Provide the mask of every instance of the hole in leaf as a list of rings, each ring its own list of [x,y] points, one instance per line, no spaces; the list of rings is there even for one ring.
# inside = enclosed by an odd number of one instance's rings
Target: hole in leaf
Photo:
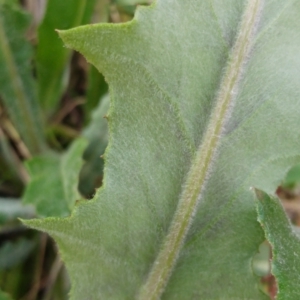
[[[259,246],[258,253],[253,257],[252,266],[254,274],[260,277],[261,277],[259,288],[266,294],[270,296],[271,299],[275,299],[276,294],[277,292],[277,288],[276,281],[274,277],[271,273],[271,261],[272,253],[270,244],[266,241],[265,241]]]
[[[280,186],[277,188],[276,193],[280,199],[288,217],[289,217],[292,224],[296,233],[300,235],[300,163],[291,168],[286,175]],[[254,256],[253,261],[253,271],[257,276],[261,277],[260,285],[260,289],[265,293],[269,295],[271,299],[275,299],[277,292],[277,286],[275,277],[271,273],[272,249],[270,245],[266,240],[260,245],[258,253]]]
[[[300,226],[300,163],[290,169],[281,185],[278,188],[276,192],[281,201],[286,212],[291,221],[292,224],[296,226]]]
[[[270,274],[270,264],[271,252],[271,248],[268,242],[266,241],[264,241],[259,247],[258,253],[254,256],[253,261],[253,270],[256,275],[260,277],[266,276]]]

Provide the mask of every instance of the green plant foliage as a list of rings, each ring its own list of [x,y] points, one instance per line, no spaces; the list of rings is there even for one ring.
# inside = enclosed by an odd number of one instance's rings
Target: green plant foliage
[[[79,178],[79,172],[83,162],[81,157],[86,145],[86,139],[77,139],[71,146],[66,153],[60,156],[59,155],[51,154],[35,157],[25,163],[32,181],[27,186],[23,198],[23,204],[31,204],[35,206],[37,214],[41,217],[54,216],[65,216],[69,215],[73,208],[76,201],[81,198],[77,190]]]
[[[108,140],[108,135],[107,120],[103,117],[107,114],[109,106],[109,97],[108,95],[102,98],[98,106],[94,111],[92,117],[91,123],[86,129],[83,134],[89,142],[88,146],[85,150],[82,158],[86,161],[81,170],[80,175],[79,189],[82,194],[89,198],[95,194],[95,188],[100,186],[102,182],[103,173],[104,161],[102,157],[106,148]]]
[[[252,258],[263,240],[263,232],[256,220],[256,212],[250,187],[254,186],[269,192],[274,191],[289,168],[299,160],[300,134],[298,128],[300,88],[299,84],[300,60],[299,56],[300,2],[272,0],[189,1],[175,0],[161,0],[149,8],[139,8],[133,21],[123,25],[97,25],[81,27],[60,33],[66,45],[79,51],[102,72],[110,85],[111,107],[109,112],[110,140],[105,156],[105,171],[104,184],[92,201],[77,206],[72,217],[27,221],[28,226],[46,231],[55,238],[72,280],[71,299],[256,299],[266,299],[257,289],[257,279],[251,269]]]
[[[52,0],[48,2],[45,16],[39,28],[38,33],[37,62],[37,66],[39,93],[39,98],[42,106],[47,113],[53,112],[59,102],[64,86],[64,79],[66,68],[70,59],[71,51],[63,46],[62,42],[55,31],[57,29],[67,29],[90,22],[96,0]]]
[[[96,108],[97,107],[99,103],[99,99],[101,99],[108,91],[108,87],[102,74],[98,72],[98,71],[94,66],[90,66],[89,72],[89,76],[87,92],[87,100],[85,105],[84,106],[85,112],[87,117],[90,116],[92,110]],[[89,118],[86,119],[89,120]]]
[[[0,248],[0,270],[7,270],[12,268],[16,266],[26,259],[35,246],[34,242],[23,238],[15,242],[7,242],[3,244]]]
[[[0,300],[12,300],[12,299],[9,295],[5,293],[0,290]]]
[[[269,196],[265,193],[260,191],[256,191],[258,201],[256,201],[257,205],[258,219],[265,233],[267,239],[271,245],[273,254],[272,263],[272,273],[276,278],[278,286],[278,293],[276,299],[281,300],[294,300],[298,298],[300,293],[299,283],[300,265],[300,241],[299,236],[294,232],[290,223],[278,198]]]
[[[43,126],[36,95],[36,88],[31,73],[31,69],[30,62],[32,58],[32,50],[29,43],[25,39],[24,34],[28,26],[29,20],[29,16],[21,11],[16,1],[10,0],[1,0],[0,5],[0,95],[7,111],[15,126],[18,130],[22,138],[32,154],[36,154],[45,149],[45,145],[43,133]]]
[[[14,153],[11,150],[11,148],[8,140],[5,136],[0,133],[0,178],[2,179],[0,183],[0,190],[3,189],[6,184],[13,184],[13,192],[17,195],[21,192],[22,186],[21,180],[20,180],[18,172],[18,165],[15,159]]]
[[[283,187],[286,188],[290,189],[294,189],[297,187],[299,187],[300,181],[300,164],[298,164],[289,170],[289,171],[286,176],[282,184]]]

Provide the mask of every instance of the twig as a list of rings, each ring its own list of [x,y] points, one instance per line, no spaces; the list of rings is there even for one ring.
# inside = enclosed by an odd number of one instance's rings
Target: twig
[[[71,138],[75,138],[79,136],[79,132],[72,128],[61,124],[56,124],[58,125],[53,126],[53,128],[52,128],[55,132],[60,133],[66,136]]]
[[[54,119],[52,122],[52,124],[59,124],[65,117],[66,116],[75,108],[80,105],[84,104],[86,100],[80,99],[77,100],[68,102],[65,106],[62,107],[54,118]]]
[[[47,234],[43,233],[41,234],[40,243],[39,255],[38,257],[36,270],[35,275],[33,280],[34,284],[30,290],[21,300],[36,300],[40,288],[41,278],[43,268],[45,253],[48,238]]]
[[[7,149],[8,147],[9,154],[11,157],[13,161],[12,163],[16,169],[18,175],[21,180],[25,185],[29,182],[30,178],[28,173],[20,159],[16,154],[11,148],[11,147],[7,141],[5,135],[3,131],[0,126],[0,140],[4,141],[3,142],[3,147],[4,145]]]
[[[56,281],[61,269],[63,265],[63,263],[60,258],[58,254],[57,255],[50,271],[49,276],[47,280],[45,292],[44,297],[41,299],[46,300],[50,300],[51,298],[52,292],[52,288]]]
[[[0,113],[1,119],[0,117],[2,127],[7,136],[13,141],[16,147],[20,154],[23,158],[27,159],[31,158],[31,155],[28,149],[20,137],[19,134],[12,124],[9,119],[4,116],[3,117],[3,112],[0,108]]]
[[[113,23],[121,23],[122,19],[121,21],[121,17],[116,5],[111,5],[110,8],[110,17]]]

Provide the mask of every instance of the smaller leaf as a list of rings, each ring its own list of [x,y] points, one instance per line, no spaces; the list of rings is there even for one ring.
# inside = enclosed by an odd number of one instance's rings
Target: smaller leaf
[[[42,106],[46,113],[52,113],[59,101],[64,88],[65,74],[65,70],[68,65],[71,55],[71,51],[63,46],[62,42],[55,31],[55,29],[65,29],[88,23],[91,18],[96,0],[52,0],[48,2],[45,16],[38,30],[38,37],[39,43],[37,49],[37,68],[39,92],[39,98]]]
[[[278,291],[277,300],[294,300],[299,298],[300,292],[300,288],[299,284],[300,278],[300,241],[298,236],[293,230],[291,223],[285,213],[280,201],[277,197],[271,197],[262,191],[256,190],[256,194],[259,201],[256,201],[257,206],[258,220],[262,226],[266,237],[272,247],[273,255],[271,272],[276,278],[278,286]]]
[[[293,189],[300,185],[300,164],[297,164],[297,165],[290,169],[285,178],[285,179],[282,184],[282,187],[290,189]]]
[[[61,156],[52,154],[45,155],[33,158],[26,163],[26,166],[31,177],[31,180],[25,191],[23,202],[25,204],[33,204],[36,208],[37,213],[40,217],[53,216],[65,216],[69,215],[76,201],[80,199],[81,197],[77,189],[79,177],[79,173],[82,163],[82,154],[86,146],[86,140],[82,138],[75,141],[71,146],[66,153]]]

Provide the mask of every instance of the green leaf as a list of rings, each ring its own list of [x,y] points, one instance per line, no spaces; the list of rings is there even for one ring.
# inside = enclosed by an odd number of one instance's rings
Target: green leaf
[[[267,239],[271,245],[273,254],[272,263],[272,273],[276,278],[278,289],[278,293],[276,299],[281,300],[293,300],[298,298],[300,293],[299,281],[300,267],[300,241],[299,236],[294,232],[289,220],[286,215],[278,197],[271,197],[261,191],[256,191],[258,201],[256,201],[258,215],[258,219],[265,233]]]
[[[0,290],[0,300],[12,300],[12,299],[8,294],[3,292],[3,291]]]
[[[23,198],[23,204],[31,204],[35,206],[37,213],[40,217],[55,216],[65,216],[69,215],[73,208],[76,201],[80,199],[81,197],[78,192],[77,188],[79,177],[79,172],[82,165],[82,154],[86,146],[86,139],[77,139],[71,146],[66,153],[60,156],[55,154],[50,154],[36,157],[26,162],[26,164],[31,180],[26,189]]]
[[[67,66],[71,56],[71,51],[63,46],[62,42],[55,31],[57,29],[66,29],[90,22],[91,17],[95,3],[95,0],[50,0],[47,5],[45,16],[38,30],[37,66],[39,93],[39,98],[42,106],[47,114],[52,112],[59,103],[62,92],[66,85],[66,66]]]
[[[268,192],[274,191],[290,167],[299,161],[300,133],[299,129],[300,65],[299,46],[300,48],[300,2],[272,0],[189,1],[175,0],[159,0],[149,8],[138,8],[134,21],[120,25],[101,25],[85,26],[60,33],[66,45],[79,51],[103,73],[110,86],[111,106],[108,116],[109,122],[110,141],[105,154],[105,173],[103,186],[92,201],[78,206],[71,217],[62,219],[54,218],[26,222],[32,227],[48,232],[57,242],[72,280],[71,299],[97,298],[106,299],[266,299],[257,289],[258,278],[254,276],[251,267],[252,259],[264,237],[256,218],[256,212],[250,187],[255,186]]]
[[[29,23],[29,19],[28,15],[21,11],[15,0],[2,0],[0,3],[0,95],[2,100],[9,115],[22,138],[32,154],[40,153],[45,147],[45,143],[43,135],[43,125],[36,95],[36,88],[33,80],[30,62],[32,58],[32,50],[29,44],[25,39],[24,35]]]
[[[80,177],[79,188],[80,192],[88,198],[91,198],[95,193],[95,188],[99,187],[102,183],[104,161],[102,157],[107,146],[108,140],[108,134],[107,121],[104,117],[107,113],[109,106],[109,97],[108,95],[102,98],[97,108],[93,113],[91,122],[82,135],[85,136],[89,142],[88,146],[85,150],[82,158],[86,161],[82,168],[80,173]]]
[[[297,165],[291,168],[287,174],[282,184],[283,187],[286,188],[290,189],[294,189],[299,186],[300,182],[300,164]]]

